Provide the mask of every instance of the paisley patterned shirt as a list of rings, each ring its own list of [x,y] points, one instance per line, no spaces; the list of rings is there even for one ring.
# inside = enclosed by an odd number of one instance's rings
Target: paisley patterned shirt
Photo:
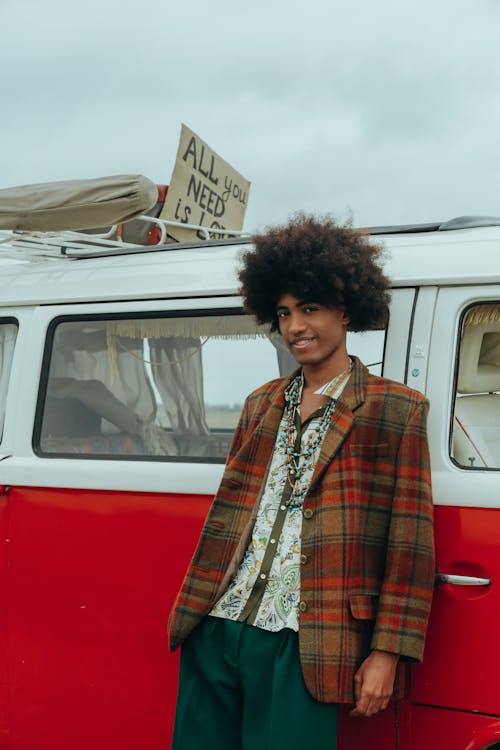
[[[322,419],[326,406],[315,412],[301,427],[298,414],[291,431],[297,446],[300,435],[300,457],[298,461],[297,480],[292,491],[288,481],[286,449],[287,435],[287,417],[283,415],[278,431],[273,455],[250,542],[236,575],[228,589],[212,609],[209,615],[240,621],[271,631],[290,628],[298,632],[299,622],[302,511],[303,499],[311,480],[320,453],[321,443],[328,426]],[[327,396],[335,402],[342,392],[350,375],[349,369],[341,377],[337,376],[314,393]],[[314,451],[309,458],[304,456],[304,450],[319,429],[322,433]],[[299,374],[300,380],[300,399],[302,394],[303,376]],[[286,399],[292,385],[285,392]]]

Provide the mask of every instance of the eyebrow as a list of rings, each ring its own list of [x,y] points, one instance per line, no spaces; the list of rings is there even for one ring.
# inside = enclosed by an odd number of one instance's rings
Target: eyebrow
[[[314,304],[318,305],[321,304],[312,300],[299,300],[299,302],[294,306],[297,307],[302,307],[308,305]],[[289,309],[288,306],[284,305],[278,305],[276,309],[276,311]]]

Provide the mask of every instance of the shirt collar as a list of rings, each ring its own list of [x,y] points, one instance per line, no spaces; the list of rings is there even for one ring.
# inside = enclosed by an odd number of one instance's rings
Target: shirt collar
[[[352,360],[349,357],[349,367],[343,372],[335,376],[329,381],[314,391],[314,395],[321,395],[326,396],[333,400],[337,400],[342,393],[351,375],[353,364]],[[304,384],[304,379],[302,370],[295,376],[300,380],[299,401],[302,399],[302,391]],[[289,392],[295,380],[294,378],[284,391],[285,399],[289,400]]]

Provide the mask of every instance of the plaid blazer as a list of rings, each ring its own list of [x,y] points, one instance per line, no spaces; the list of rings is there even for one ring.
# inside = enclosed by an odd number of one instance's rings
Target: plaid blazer
[[[308,691],[318,700],[328,702],[353,702],[353,675],[371,650],[378,649],[400,654],[404,659],[421,661],[435,575],[430,467],[426,433],[427,400],[419,393],[393,381],[370,374],[361,362],[353,357],[354,365],[349,381],[336,405],[303,506],[301,591],[299,641],[302,670]],[[221,596],[237,569],[250,537],[284,407],[284,391],[291,377],[273,380],[252,393],[247,399],[233,439],[222,481],[209,513],[196,550],[169,619],[170,649],[176,649]],[[395,697],[401,697],[402,681],[396,681]]]

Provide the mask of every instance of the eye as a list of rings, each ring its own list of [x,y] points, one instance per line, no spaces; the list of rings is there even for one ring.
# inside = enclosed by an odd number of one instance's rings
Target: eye
[[[315,312],[319,310],[319,307],[316,305],[306,305],[308,306],[304,306],[303,310],[307,313],[311,313]]]
[[[281,310],[277,311],[277,318],[284,318],[288,316],[289,314],[289,312],[285,310]]]

